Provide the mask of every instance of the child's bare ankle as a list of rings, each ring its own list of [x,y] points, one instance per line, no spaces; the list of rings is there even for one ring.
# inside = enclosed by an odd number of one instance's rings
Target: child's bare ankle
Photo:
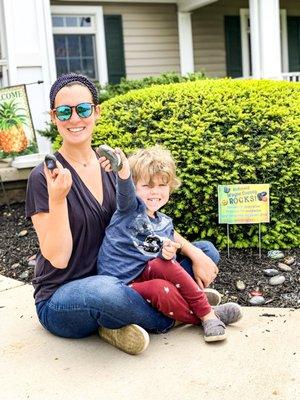
[[[204,321],[202,322],[213,319],[218,319],[213,309],[211,309],[211,311],[207,314],[201,318],[201,321]]]

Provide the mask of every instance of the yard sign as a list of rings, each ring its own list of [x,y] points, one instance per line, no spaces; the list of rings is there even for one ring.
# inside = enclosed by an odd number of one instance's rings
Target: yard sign
[[[261,257],[261,236],[260,223],[266,223],[270,222],[269,207],[269,184],[240,184],[236,185],[218,185],[218,206],[219,224],[227,224],[228,252],[229,257],[229,224],[248,224],[259,223],[259,254]]]

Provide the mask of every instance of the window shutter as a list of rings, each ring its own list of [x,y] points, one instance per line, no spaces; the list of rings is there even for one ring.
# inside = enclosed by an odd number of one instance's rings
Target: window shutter
[[[226,58],[227,76],[232,77],[243,77],[242,66],[242,56],[241,37],[240,16],[225,16],[224,22],[225,32],[225,38]]]
[[[105,32],[106,48],[107,59],[108,73],[109,82],[114,84],[120,82],[121,78],[126,76],[125,66],[124,49],[123,37],[122,18],[120,15],[104,15]]]
[[[300,17],[287,17],[288,39],[288,43],[289,65],[289,71],[292,72],[299,72],[300,70]]]

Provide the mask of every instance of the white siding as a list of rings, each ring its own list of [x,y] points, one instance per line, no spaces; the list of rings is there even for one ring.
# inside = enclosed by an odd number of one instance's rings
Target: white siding
[[[159,75],[160,73],[172,71],[180,72],[179,44],[177,18],[177,9],[175,5],[157,4],[112,4],[102,3],[105,15],[122,15],[123,25],[124,44],[126,71],[127,78],[132,79],[137,79],[151,75]]]

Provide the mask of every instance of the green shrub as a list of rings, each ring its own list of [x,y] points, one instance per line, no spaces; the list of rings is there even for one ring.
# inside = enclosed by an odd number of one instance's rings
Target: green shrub
[[[172,201],[165,207],[165,211],[174,218],[175,227],[190,239],[206,238],[215,242],[220,249],[227,245],[226,225],[218,225],[217,184],[270,183],[270,207],[271,223],[262,225],[262,244],[264,248],[293,248],[300,245],[299,213],[300,209],[300,179],[299,151],[300,131],[300,84],[294,83],[266,81],[223,80],[207,80],[162,86],[157,86],[128,93],[103,103],[101,116],[96,127],[93,140],[95,146],[105,142],[113,147],[119,146],[129,153],[138,148],[160,143],[169,148],[177,161],[179,174],[183,182],[182,187],[172,195]],[[258,246],[258,225],[232,225],[230,229],[231,246],[241,248]]]
[[[159,85],[166,84],[200,80],[205,78],[204,74],[200,72],[190,73],[185,76],[179,74],[174,72],[168,72],[157,76],[153,76],[147,77],[137,80],[133,80],[122,78],[120,84],[109,84],[102,86],[98,84],[99,98],[101,103],[114,97],[118,95],[126,94],[128,92],[132,90],[140,89],[151,86],[155,85]]]

